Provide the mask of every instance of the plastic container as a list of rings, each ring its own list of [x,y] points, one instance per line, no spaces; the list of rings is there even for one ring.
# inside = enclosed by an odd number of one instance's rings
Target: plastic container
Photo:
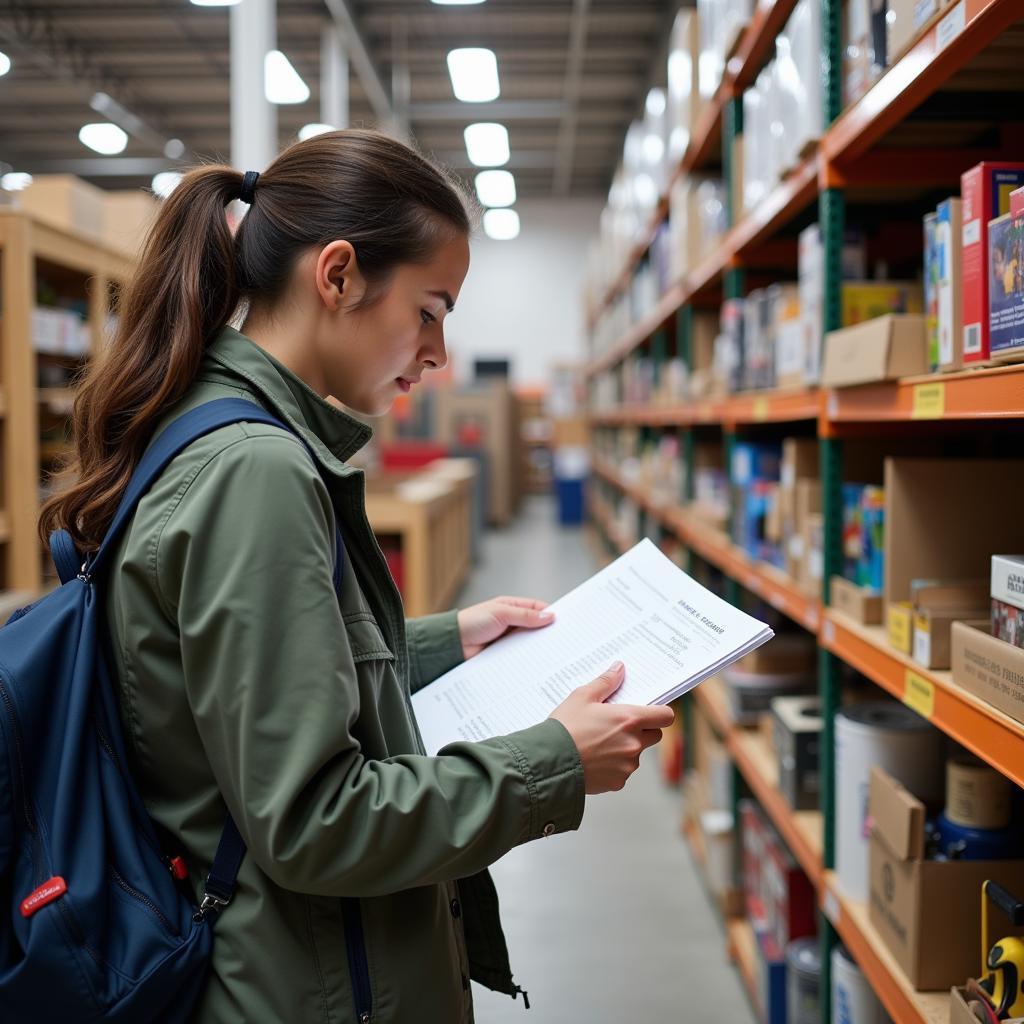
[[[788,996],[787,1001],[787,1024],[820,1024],[820,993],[821,971],[820,940],[814,936],[795,940],[789,944],[786,951]]]
[[[832,1024],[893,1024],[877,996],[858,966],[843,946],[837,944],[833,949],[831,963]]]
[[[738,725],[749,726],[757,725],[759,717],[770,712],[772,699],[776,697],[813,692],[815,685],[814,677],[805,672],[775,673],[757,673],[745,671],[734,666],[723,671],[722,676],[728,688],[733,719]]]
[[[868,790],[872,766],[879,765],[925,803],[940,803],[944,789],[943,735],[909,708],[890,700],[855,704],[841,711],[835,718],[836,772],[836,874],[843,891],[855,899],[866,902],[868,897],[868,847],[869,829],[867,819]]]

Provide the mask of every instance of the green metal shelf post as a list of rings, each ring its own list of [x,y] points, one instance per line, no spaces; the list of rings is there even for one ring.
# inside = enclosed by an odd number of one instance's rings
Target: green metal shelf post
[[[742,95],[727,101],[723,109],[722,160],[724,185],[726,192],[726,203],[729,227],[735,226],[738,212],[734,207],[733,199],[734,191],[734,176],[736,172],[733,161],[734,142],[743,133],[743,114]]]

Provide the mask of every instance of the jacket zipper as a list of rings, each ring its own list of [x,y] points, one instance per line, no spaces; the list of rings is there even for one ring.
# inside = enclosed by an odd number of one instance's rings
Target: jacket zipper
[[[367,957],[365,947],[365,939],[359,900],[355,898],[342,898],[341,903],[346,939],[346,948],[358,1024],[371,1024],[372,1014],[372,998]]]
[[[116,869],[111,868],[113,877],[117,885],[130,896],[146,907],[154,914],[169,933],[173,935],[178,935],[168,919],[155,903],[151,899],[129,884]]]

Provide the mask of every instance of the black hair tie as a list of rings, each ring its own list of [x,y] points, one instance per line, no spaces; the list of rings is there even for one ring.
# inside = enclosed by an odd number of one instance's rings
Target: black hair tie
[[[241,187],[238,198],[242,202],[251,205],[254,200],[254,192],[257,181],[261,173],[254,171],[246,171],[243,177]]]

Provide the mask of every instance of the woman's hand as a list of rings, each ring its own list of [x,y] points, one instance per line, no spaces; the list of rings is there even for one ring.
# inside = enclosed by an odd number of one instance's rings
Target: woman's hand
[[[548,625],[554,621],[554,614],[546,609],[546,602],[531,599],[514,597],[499,597],[469,607],[458,612],[458,623],[464,656],[467,660],[478,654],[488,645],[505,634],[510,628],[519,627],[532,629]]]

